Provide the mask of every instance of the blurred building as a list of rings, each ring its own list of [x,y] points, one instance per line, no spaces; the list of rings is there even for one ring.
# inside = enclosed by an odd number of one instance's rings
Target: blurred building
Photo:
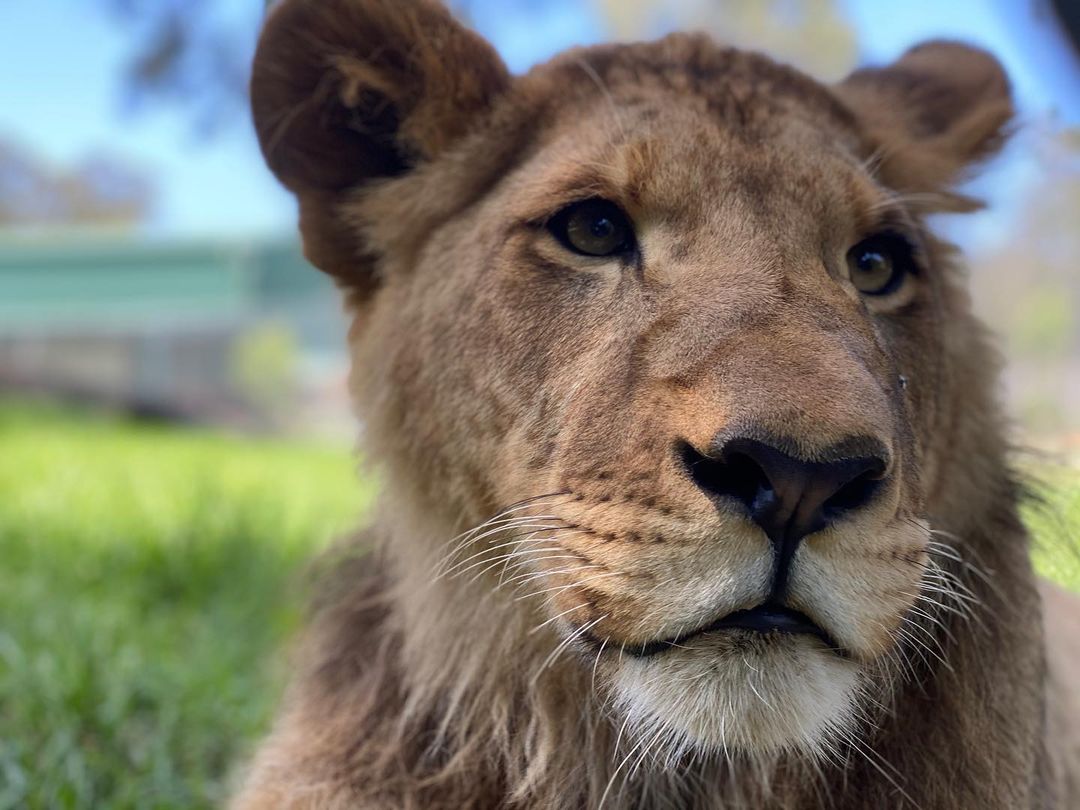
[[[0,251],[0,390],[38,391],[162,417],[250,424],[281,421],[310,396],[340,400],[345,364],[341,307],[331,284],[304,261],[295,243],[149,242],[100,238],[6,243]]]

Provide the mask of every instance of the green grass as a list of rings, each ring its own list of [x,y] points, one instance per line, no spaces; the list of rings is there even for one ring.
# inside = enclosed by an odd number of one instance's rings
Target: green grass
[[[304,564],[336,534],[359,522],[372,486],[357,483],[348,451],[280,441],[231,438],[203,431],[143,425],[25,404],[0,404],[0,808],[195,808],[220,806],[234,768],[267,725],[285,676],[280,646],[300,620]],[[1080,562],[1059,540],[1080,535],[1080,473],[1053,473],[1046,506],[1028,510],[1027,518],[1041,539],[1037,559],[1040,569],[1073,586],[1080,585]]]
[[[1023,509],[1024,519],[1034,537],[1033,552],[1035,564],[1040,573],[1080,593],[1080,468],[1044,467],[1034,474],[1033,482],[1036,498],[1028,502]]]
[[[203,432],[73,416],[59,410],[21,405],[0,407],[0,808],[191,808],[220,806],[235,763],[265,726],[284,677],[272,653],[300,618],[300,573],[315,550],[358,521],[368,495],[354,474],[347,448],[331,450],[291,443],[230,438]]]

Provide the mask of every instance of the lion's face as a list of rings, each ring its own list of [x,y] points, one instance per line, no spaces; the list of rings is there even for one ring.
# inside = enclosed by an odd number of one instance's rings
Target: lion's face
[[[398,168],[364,191],[335,198],[335,222],[345,221],[378,279],[355,283],[354,381],[373,450],[396,482],[429,507],[485,525],[448,550],[441,576],[465,578],[534,608],[537,628],[571,649],[630,729],[679,750],[817,751],[858,716],[861,695],[882,690],[917,626],[909,623],[927,586],[926,489],[936,462],[930,447],[949,358],[944,323],[956,293],[922,219],[856,109],[866,81],[836,92],[758,56],[720,49],[702,39],[673,37],[659,43],[579,52],[516,80],[499,77],[487,121],[414,169]],[[325,188],[307,198],[309,253],[325,253],[326,229],[310,211],[327,204]]]
[[[535,593],[555,628],[571,639],[628,715],[710,747],[771,748],[810,743],[850,713],[862,666],[888,654],[919,591],[925,551],[915,434],[921,406],[900,378],[921,382],[911,370],[913,356],[941,354],[933,318],[935,293],[918,226],[856,156],[849,135],[812,107],[769,110],[751,125],[731,124],[696,99],[663,92],[637,103],[626,97],[637,88],[607,84],[616,115],[598,92],[546,126],[533,153],[522,159],[472,211],[434,237],[412,274],[385,290],[395,332],[419,336],[410,344],[373,330],[363,335],[357,369],[381,365],[404,401],[419,403],[441,423],[432,444],[457,433],[445,473],[489,490],[492,505],[539,502],[512,514],[524,518],[520,529],[485,538],[497,552],[479,557],[471,544],[450,574],[474,575],[486,567],[519,593]],[[857,261],[893,264],[878,278]]]

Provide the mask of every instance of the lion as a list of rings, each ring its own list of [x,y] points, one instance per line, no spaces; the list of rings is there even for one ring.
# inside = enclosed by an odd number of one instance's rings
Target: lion
[[[267,165],[296,197],[306,257],[336,281],[350,316],[351,391],[363,426],[363,451],[383,485],[371,527],[335,554],[281,714],[234,797],[233,808],[1078,808],[1077,606],[1070,596],[1048,588],[1044,607],[1017,507],[1022,493],[994,388],[999,362],[971,307],[959,256],[928,225],[928,215],[980,207],[954,187],[1005,142],[1013,112],[1008,78],[991,54],[956,42],[932,41],[830,86],[763,56],[680,32],[654,42],[577,48],[513,77],[492,48],[433,0],[284,0],[269,13],[255,56],[250,92],[255,125]]]

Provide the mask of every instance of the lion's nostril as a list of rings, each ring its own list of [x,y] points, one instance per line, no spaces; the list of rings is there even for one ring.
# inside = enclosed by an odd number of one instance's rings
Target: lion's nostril
[[[688,444],[684,444],[682,451],[682,460],[691,477],[700,489],[710,496],[724,496],[736,499],[752,511],[755,503],[761,499],[764,491],[771,491],[772,486],[764,471],[750,456],[734,453],[723,459],[707,457]]]
[[[822,508],[827,518],[839,517],[842,513],[859,508],[871,500],[882,482],[881,472],[874,470],[869,470],[857,476],[842,487],[822,504]]]

